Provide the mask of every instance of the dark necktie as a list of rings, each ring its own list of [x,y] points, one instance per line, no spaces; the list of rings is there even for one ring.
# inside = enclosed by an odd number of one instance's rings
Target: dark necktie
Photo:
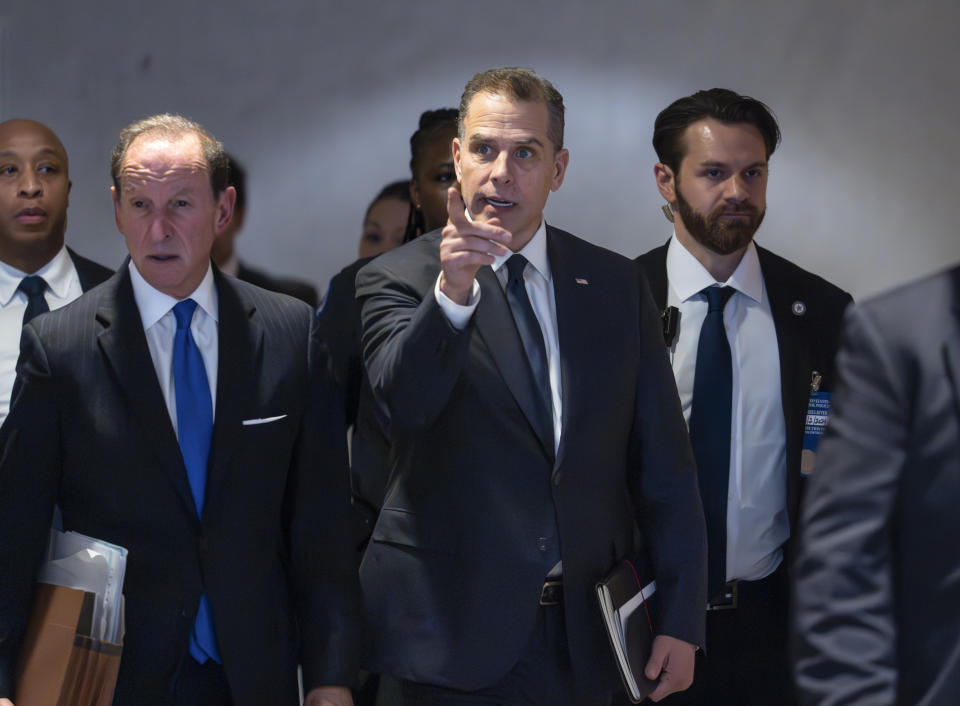
[[[521,254],[513,254],[507,261],[508,280],[506,288],[506,297],[518,330],[539,395],[538,405],[543,427],[549,434],[549,443],[553,445],[553,411],[548,361],[542,331],[532,307],[525,287],[523,273],[528,261]]]
[[[732,409],[732,358],[723,318],[723,309],[735,290],[731,288],[710,286],[702,291],[708,301],[708,312],[702,326],[698,345],[689,429],[692,446],[698,469],[700,492],[703,504],[708,540],[708,599],[714,598],[723,588],[726,578],[726,529]]]
[[[207,469],[213,425],[213,410],[211,396],[203,359],[190,330],[190,325],[197,303],[190,298],[176,304],[173,308],[176,324],[173,351],[173,364],[178,435],[182,456],[198,515],[202,517],[204,504]],[[200,663],[210,659],[221,663],[208,597],[202,595],[189,645],[190,655]]]
[[[49,311],[49,307],[45,299],[44,295],[48,285],[42,277],[35,275],[31,275],[23,278],[19,284],[18,288],[26,294],[28,302],[23,318],[22,325],[26,324],[38,315]]]

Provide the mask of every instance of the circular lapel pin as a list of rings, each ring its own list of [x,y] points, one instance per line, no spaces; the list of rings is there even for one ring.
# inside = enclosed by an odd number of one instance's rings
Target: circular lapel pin
[[[802,301],[798,300],[792,303],[791,310],[794,315],[799,317],[805,315],[807,309],[806,304]]]

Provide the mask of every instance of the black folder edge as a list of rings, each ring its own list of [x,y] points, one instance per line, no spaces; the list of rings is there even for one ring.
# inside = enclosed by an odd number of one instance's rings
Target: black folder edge
[[[602,581],[595,585],[601,616],[625,690],[632,703],[641,703],[659,682],[645,678],[643,669],[649,659],[654,635],[654,616],[656,612],[653,599],[657,591],[650,571],[649,581],[643,582],[635,564],[628,559],[622,559]],[[621,639],[616,611],[635,597],[641,593],[641,604],[627,618],[636,621],[642,616],[648,630],[639,644],[633,641],[634,653],[628,654],[629,646]],[[641,592],[653,582],[653,590],[646,594]],[[640,669],[632,668],[631,661]]]

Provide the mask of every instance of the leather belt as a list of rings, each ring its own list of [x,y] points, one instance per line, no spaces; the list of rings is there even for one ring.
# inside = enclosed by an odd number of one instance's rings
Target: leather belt
[[[736,609],[738,604],[739,585],[740,581],[732,581],[725,584],[723,589],[712,600],[708,601],[706,608],[707,612],[714,611],[727,610]]]
[[[563,586],[562,579],[549,579],[545,581],[541,589],[539,601],[539,605],[544,606],[552,606],[561,604],[563,599]]]

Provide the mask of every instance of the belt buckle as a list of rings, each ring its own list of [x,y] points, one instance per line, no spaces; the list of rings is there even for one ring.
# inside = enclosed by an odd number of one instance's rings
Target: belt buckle
[[[544,606],[548,606],[559,605],[561,601],[557,598],[558,588],[562,590],[563,583],[561,579],[547,579],[544,583],[541,589],[539,600],[539,605]]]
[[[737,609],[738,603],[738,581],[735,581],[726,583],[723,590],[720,595],[713,600],[708,602],[706,608],[707,612]]]

